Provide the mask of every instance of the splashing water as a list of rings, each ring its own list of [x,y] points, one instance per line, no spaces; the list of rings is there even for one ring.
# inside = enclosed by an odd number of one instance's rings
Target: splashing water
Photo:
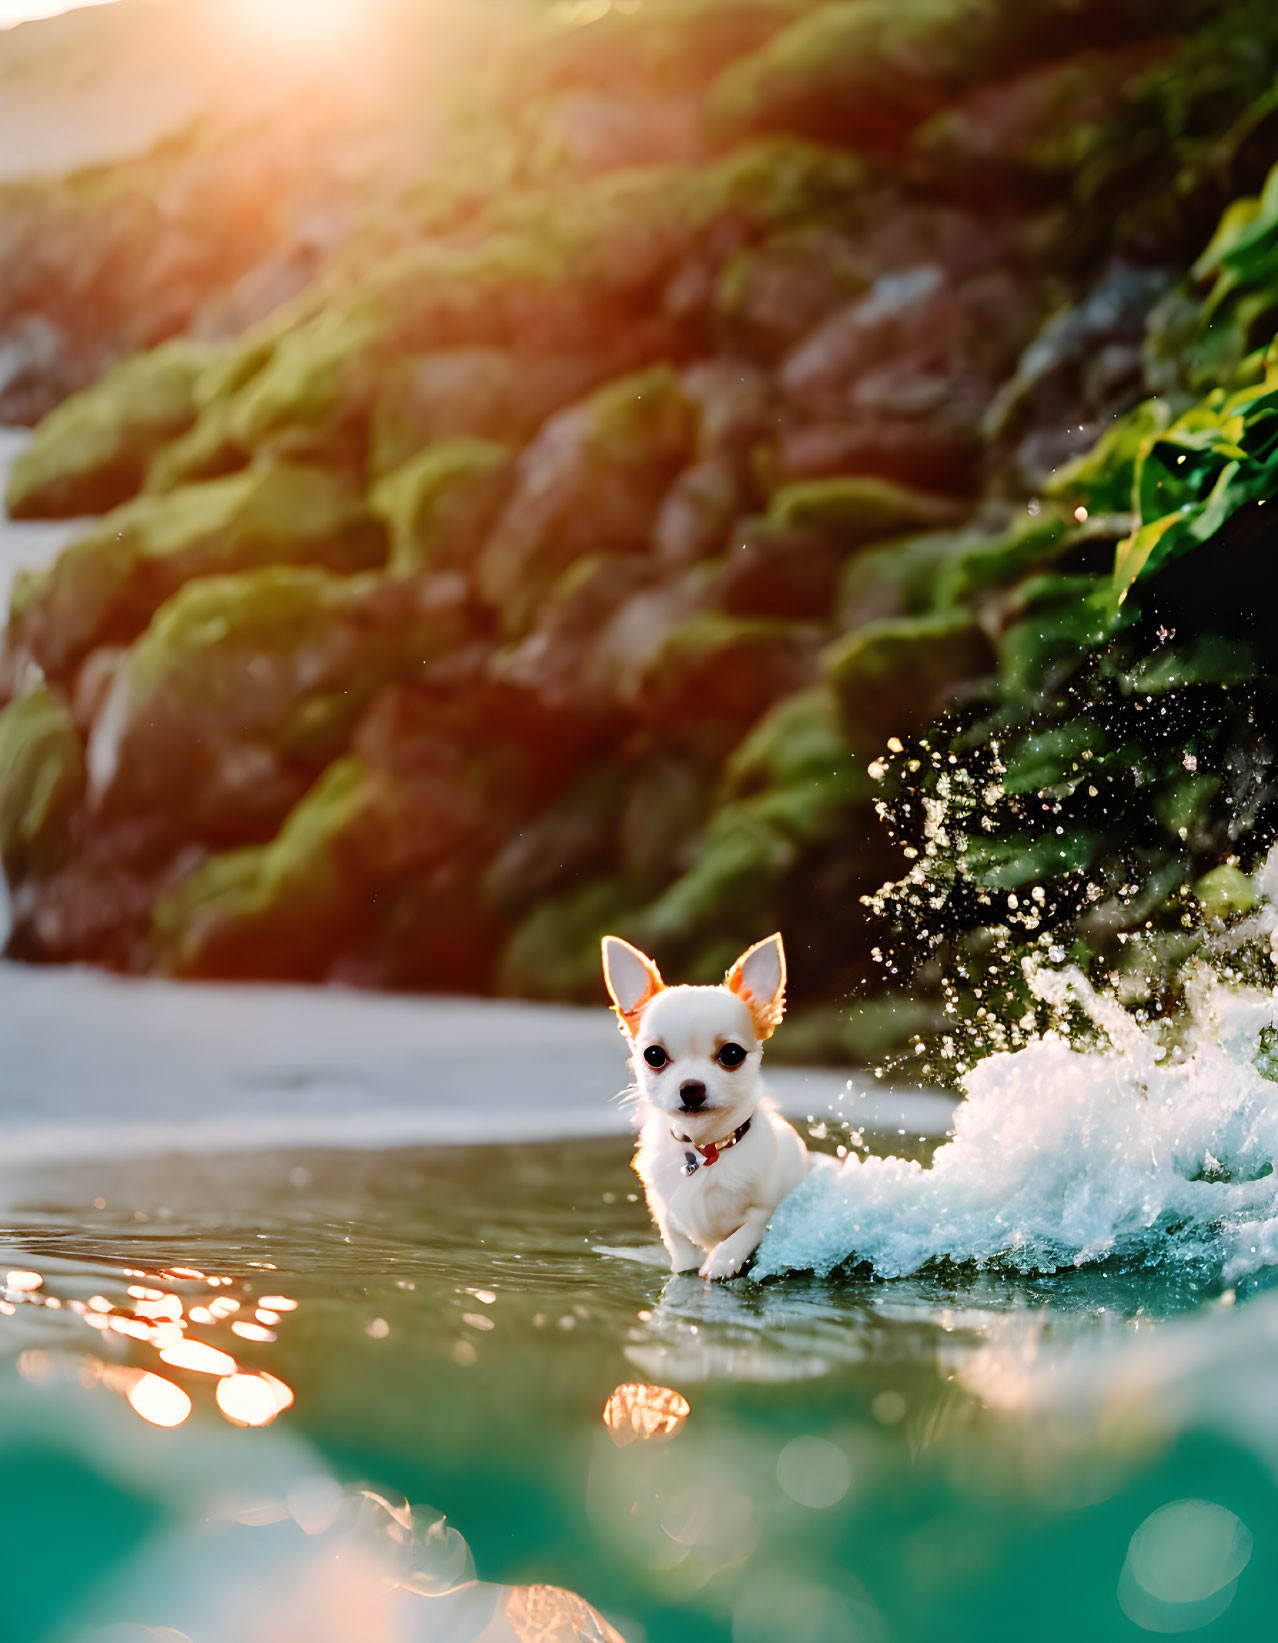
[[[1278,1086],[1268,1078],[1268,1036],[1278,1025],[1278,991],[1227,986],[1211,965],[1201,960],[1186,992],[1186,1018],[1142,1026],[1113,999],[1098,995],[1077,968],[1025,971],[1032,990],[1049,1005],[1081,1007],[1103,1048],[1076,1047],[1059,1031],[1047,1031],[1015,1051],[991,1055],[966,1074],[951,1136],[928,1167],[902,1158],[850,1156],[841,1167],[823,1159],[777,1212],[754,1267],[755,1277],[865,1265],[880,1277],[898,1277],[945,1263],[997,1266],[1021,1273],[1043,1273],[1105,1261],[1184,1271],[1229,1284],[1278,1260]],[[1273,951],[1272,908],[1248,935]]]

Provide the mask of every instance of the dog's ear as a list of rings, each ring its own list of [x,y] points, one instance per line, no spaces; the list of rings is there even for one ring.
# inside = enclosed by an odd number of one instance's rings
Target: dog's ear
[[[665,986],[656,964],[639,950],[618,937],[609,935],[603,938],[602,947],[604,978],[622,1029],[632,1036],[636,1032],[643,1009]]]
[[[750,1011],[756,1035],[760,1041],[766,1040],[780,1023],[785,1010],[786,964],[781,934],[774,934],[749,948],[725,975],[725,985],[746,1003]]]

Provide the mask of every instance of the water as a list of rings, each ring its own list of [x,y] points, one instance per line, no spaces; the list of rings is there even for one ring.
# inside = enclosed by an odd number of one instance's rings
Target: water
[[[1061,1004],[1061,1027],[969,1073],[966,1105],[830,1073],[776,1072],[772,1088],[828,1158],[775,1220],[753,1277],[714,1287],[666,1273],[628,1164],[619,1041],[608,1013],[277,988],[207,988],[0,968],[0,1542],[5,1554],[2,1643],[524,1643],[623,1637],[627,1643],[1016,1643],[1193,1631],[1237,1643],[1269,1636],[1278,1588],[1278,1295],[1270,1288],[1278,1225],[1271,988],[1241,986],[1225,962],[1204,967],[1183,1022],[1143,1029],[1076,978],[1042,971],[1034,981]],[[51,550],[24,531],[7,535],[7,563]]]
[[[0,1263],[42,1276],[40,1290],[12,1289],[0,1329],[6,1639],[145,1639],[138,1626],[171,1628],[197,1642],[610,1636],[569,1627],[561,1599],[556,1629],[537,1631],[520,1588],[551,1586],[580,1595],[625,1638],[831,1643],[842,1639],[1130,1637],[1133,1601],[1164,1631],[1230,1590],[1212,1637],[1266,1636],[1278,1562],[1278,1406],[1271,1389],[1278,1311],[1263,1292],[1244,1305],[1184,1273],[1094,1269],[1054,1278],[968,1271],[881,1282],[805,1277],[713,1287],[661,1271],[620,1139],[501,1146],[269,1152],[31,1167],[11,1186]],[[224,1378],[171,1365],[158,1354],[179,1337],[170,1296],[180,1299],[186,1335],[233,1357],[250,1391],[287,1386],[294,1400],[265,1427],[233,1427],[217,1402],[257,1418],[264,1409]],[[1191,1526],[1202,1564],[1177,1584],[1176,1522],[1145,1529],[1144,1584],[1122,1598],[1119,1581],[1133,1538],[1160,1508],[1186,1498],[1207,1503]],[[193,1408],[175,1429],[148,1423],[168,1411],[140,1370],[186,1391]],[[1237,1521],[1253,1543],[1240,1569]]]

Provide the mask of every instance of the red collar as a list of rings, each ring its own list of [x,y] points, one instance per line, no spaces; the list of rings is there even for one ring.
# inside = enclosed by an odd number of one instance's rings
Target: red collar
[[[717,1162],[721,1154],[741,1141],[750,1128],[752,1119],[748,1117],[730,1136],[702,1145],[693,1144],[690,1138],[672,1130],[672,1137],[691,1149],[685,1155],[684,1175],[691,1176],[703,1165],[707,1167]]]

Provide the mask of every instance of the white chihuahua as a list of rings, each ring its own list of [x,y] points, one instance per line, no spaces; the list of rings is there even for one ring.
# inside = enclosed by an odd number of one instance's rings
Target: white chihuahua
[[[785,959],[780,935],[773,935],[744,952],[718,986],[666,986],[653,960],[615,935],[603,938],[604,976],[618,1019],[632,1049],[631,1063],[641,1104],[642,1126],[634,1166],[644,1185],[648,1206],[676,1273],[696,1267],[705,1279],[724,1279],[737,1273],[757,1246],[776,1206],[808,1173],[806,1145],[763,1092],[760,1076],[762,1045],[781,1020],[785,1005]]]

